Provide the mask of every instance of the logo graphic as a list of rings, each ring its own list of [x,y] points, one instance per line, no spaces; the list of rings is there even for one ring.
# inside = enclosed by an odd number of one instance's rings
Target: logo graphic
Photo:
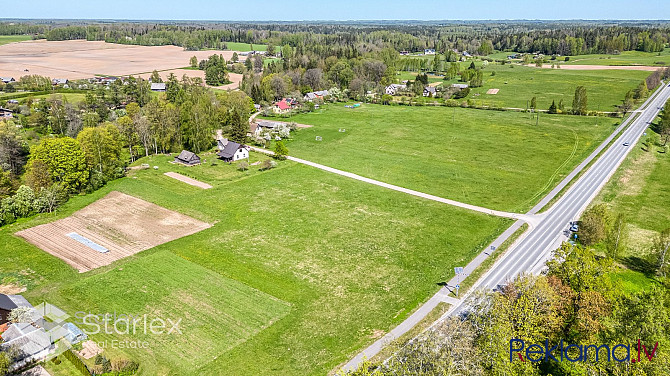
[[[650,351],[638,338],[636,346],[632,349],[637,351],[637,357],[631,358],[631,346],[626,344],[617,344],[611,347],[607,345],[594,345],[596,344],[583,345],[571,344],[565,345],[562,340],[551,348],[547,338],[543,344],[532,344],[526,347],[525,341],[518,339],[511,339],[509,343],[509,358],[511,363],[516,357],[521,361],[539,362],[545,360],[578,362],[597,361],[604,360],[605,356],[608,362],[613,360],[617,362],[627,362],[636,363],[644,360],[642,353],[650,362],[655,357],[658,346],[658,341]]]

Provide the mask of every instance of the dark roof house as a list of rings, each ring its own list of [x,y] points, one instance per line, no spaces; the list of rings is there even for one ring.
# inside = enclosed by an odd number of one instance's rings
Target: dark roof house
[[[15,82],[16,80],[12,77],[0,77],[0,81],[4,82],[6,84],[11,82]]]
[[[241,149],[245,149],[246,150],[244,146],[238,143],[232,141],[228,141],[225,145],[223,149],[218,152],[217,151],[217,155],[223,160],[227,162],[232,162],[236,153]]]
[[[0,324],[3,324],[9,321],[9,313],[13,310],[20,307],[24,307],[33,308],[33,307],[23,296],[19,295],[10,295],[0,294]]]
[[[10,119],[13,117],[13,113],[11,110],[3,108],[0,108],[0,119]]]
[[[200,159],[196,154],[189,151],[183,150],[182,151],[174,160],[175,163],[179,163],[190,166],[196,165],[201,163]]]

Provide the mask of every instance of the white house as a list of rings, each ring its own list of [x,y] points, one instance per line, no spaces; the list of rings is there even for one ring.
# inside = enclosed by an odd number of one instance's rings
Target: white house
[[[249,151],[247,147],[238,143],[232,141],[224,140],[219,140],[218,145],[220,150],[217,154],[219,158],[227,162],[231,162],[235,161],[249,158]]]
[[[403,84],[390,84],[392,85],[387,86],[385,90],[386,94],[392,95],[396,95],[397,92],[401,90],[406,90],[407,86]]]
[[[435,97],[436,93],[436,88],[431,86],[427,86],[424,88],[423,95],[425,97]]]
[[[424,51],[424,55],[435,55],[436,53],[435,49],[425,49]]]

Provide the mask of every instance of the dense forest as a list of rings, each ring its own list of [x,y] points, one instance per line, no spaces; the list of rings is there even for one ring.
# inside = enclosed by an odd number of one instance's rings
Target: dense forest
[[[390,48],[400,51],[420,51],[426,48],[434,48],[441,53],[454,49],[484,55],[496,50],[522,52],[538,52],[546,54],[576,55],[591,53],[614,53],[633,50],[652,52],[662,51],[665,45],[670,39],[670,26],[666,23],[627,23],[607,25],[595,25],[585,22],[525,22],[415,23],[240,23],[115,22],[54,21],[39,23],[0,23],[0,35],[17,34],[33,34],[37,37],[53,40],[87,39],[127,44],[150,45],[177,45],[189,50],[216,48],[226,48],[226,42],[284,45],[323,55],[332,55],[352,57],[365,52]]]

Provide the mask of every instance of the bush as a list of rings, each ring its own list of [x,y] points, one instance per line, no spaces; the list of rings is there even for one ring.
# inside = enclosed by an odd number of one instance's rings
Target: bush
[[[273,161],[275,160],[268,159],[262,162],[260,169],[262,171],[269,170],[276,167],[277,166],[277,162]]]
[[[247,171],[249,168],[249,164],[247,162],[243,161],[241,161],[238,165],[238,170],[243,171]]]

